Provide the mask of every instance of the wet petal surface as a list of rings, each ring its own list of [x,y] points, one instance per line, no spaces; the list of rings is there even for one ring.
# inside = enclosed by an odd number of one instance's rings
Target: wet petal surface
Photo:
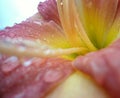
[[[1,31],[0,32],[0,38],[4,38],[8,37],[13,38],[22,38],[27,40],[27,39],[31,40],[31,39],[35,40],[39,39],[38,40],[42,41],[42,42],[52,46],[56,48],[59,47],[65,47],[69,46],[66,44],[69,44],[65,38],[65,37],[61,28],[62,27],[59,27],[56,23],[52,21],[48,22],[45,22],[41,20],[36,20],[32,21],[28,20],[29,21],[25,21],[19,24],[17,24],[12,27],[5,27],[7,28]]]
[[[34,98],[43,98],[43,96],[44,96],[56,86],[70,75],[73,71],[72,67],[71,66],[71,62],[69,61],[57,58],[46,59],[36,58],[27,58],[19,60],[14,57],[5,57],[3,56],[2,60],[2,64],[0,64],[0,92],[1,98]],[[5,63],[8,62],[8,59],[12,59],[9,63]],[[8,71],[8,68],[4,66],[9,66],[10,69]],[[17,64],[16,62],[17,60]],[[12,62],[13,61],[15,62]],[[10,64],[12,65],[9,65]]]

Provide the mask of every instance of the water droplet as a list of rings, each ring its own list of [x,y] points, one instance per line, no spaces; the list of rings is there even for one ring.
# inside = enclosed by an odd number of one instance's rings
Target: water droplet
[[[13,56],[11,57],[6,60],[5,59],[5,63],[10,62],[14,62],[18,61],[18,58],[15,56]]]
[[[60,5],[63,6],[63,2],[61,2]]]
[[[23,62],[23,66],[27,67],[31,65],[32,64],[32,60],[31,59]]]
[[[42,23],[38,21],[34,21],[34,23],[40,25],[41,27]]]
[[[4,61],[3,62],[2,67],[1,67],[3,72],[7,73],[11,71],[17,67],[18,65],[19,67],[19,62],[17,57],[13,56],[11,57],[10,57]]]
[[[19,46],[19,51],[22,52],[23,52],[27,49],[26,48],[21,46],[20,48]]]
[[[51,82],[55,82],[59,80],[63,77],[63,72],[60,70],[51,69],[47,71],[44,76],[44,81],[50,83]]]
[[[49,49],[44,51],[45,55],[49,55],[52,51]]]
[[[42,39],[45,41],[48,39],[44,38]]]

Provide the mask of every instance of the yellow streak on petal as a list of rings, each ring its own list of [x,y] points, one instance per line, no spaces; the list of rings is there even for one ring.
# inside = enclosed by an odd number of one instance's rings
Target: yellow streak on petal
[[[84,48],[76,48],[60,49],[61,48],[57,49],[52,49],[49,47],[39,42],[40,43],[33,42],[35,41],[24,40],[20,42],[18,42],[14,40],[10,39],[12,40],[4,40],[0,41],[0,53],[8,55],[14,55],[20,57],[50,57],[59,56],[66,55],[74,53],[78,53],[83,52],[81,53],[88,51]],[[22,47],[21,45],[22,43]]]
[[[74,0],[57,0],[58,8],[60,17],[62,24],[63,27],[67,37],[69,41],[73,47],[77,46],[78,47],[84,47],[88,49],[89,51],[93,51],[96,50],[96,49],[89,39],[82,25],[80,19],[79,21],[78,15],[76,11],[75,2]]]
[[[40,24],[39,30],[37,34],[37,39],[44,43],[53,48],[66,48],[70,47],[70,45],[66,38],[64,33],[61,27],[54,22],[53,21],[45,22],[39,22],[41,23],[37,22],[34,21],[34,24],[35,22],[38,26]],[[34,31],[33,34],[35,33]]]
[[[114,21],[112,26],[109,32],[108,32],[104,46],[104,47],[108,45],[119,38],[120,38],[120,8],[119,6],[117,13],[117,14]]]
[[[68,0],[57,0],[58,8],[61,22],[64,30],[67,38],[71,45],[71,46],[75,47],[75,46],[79,47],[77,46],[83,46],[78,36],[78,33],[76,33],[76,29],[73,28],[74,22],[72,25],[73,18],[71,18],[71,16],[69,14],[69,7],[68,9],[69,5],[68,6],[69,2]]]
[[[103,48],[104,43],[106,39],[106,37],[108,34],[112,24],[113,24],[114,18],[115,18],[118,5],[118,1],[120,0],[76,0],[77,4],[76,2],[78,12],[83,24],[88,35],[94,45],[98,48]]]
[[[76,11],[74,2],[70,2],[73,4],[74,11],[74,15],[76,24],[76,28],[79,34],[81,39],[86,46],[87,46],[89,50],[94,51],[96,50],[96,48],[90,40],[84,29],[84,28],[78,16],[77,11]]]

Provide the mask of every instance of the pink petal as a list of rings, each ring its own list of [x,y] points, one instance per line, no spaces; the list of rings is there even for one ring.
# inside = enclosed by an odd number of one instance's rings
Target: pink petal
[[[3,98],[29,98],[42,98],[57,85],[64,80],[73,72],[73,68],[71,66],[71,61],[66,60],[57,58],[44,59],[38,58],[18,58],[14,56],[12,56],[8,57],[1,54],[0,57],[0,96]],[[46,44],[47,44],[54,47],[66,47],[66,45],[61,44],[61,41],[66,42],[65,40],[66,40],[62,30],[60,26],[58,26],[55,22],[51,21],[47,22],[44,21],[39,19],[39,14],[37,14],[33,17],[32,17],[25,21],[19,24],[16,24],[12,27],[7,27],[3,30],[0,31],[0,38],[1,40],[5,39],[9,39],[9,38],[14,40],[14,38],[20,45],[23,44],[18,42],[20,42],[26,40],[30,40],[35,41],[38,39]],[[56,39],[55,43],[54,40],[52,39]],[[57,45],[55,44],[56,42],[57,44]]]
[[[100,85],[108,91],[108,92],[112,97],[113,98],[120,98],[120,70],[119,66],[120,68],[120,59],[119,61],[120,55],[120,50],[119,52],[120,46],[120,40],[117,40],[117,41],[107,48],[101,50],[93,53],[90,53],[83,57],[79,57],[75,60],[73,64],[74,64],[74,65],[77,69],[82,71],[88,74],[96,80],[99,85]]]
[[[0,38],[4,39],[5,38],[15,38],[19,40],[20,38],[28,40],[39,40],[44,43],[55,48],[59,48],[57,47],[64,48],[69,46],[69,45],[65,36],[63,32],[63,31],[59,25],[58,25],[53,21],[46,22],[42,20],[38,19],[36,19],[32,20],[31,18],[27,20],[22,22],[23,23],[17,24],[16,24],[12,27],[7,27],[3,30],[0,31]]]
[[[52,20],[56,22],[56,23],[60,25],[61,24],[59,18],[59,16],[57,8],[56,0],[47,0],[44,2],[40,2],[38,6],[38,10],[44,19],[48,21]]]
[[[12,58],[10,57],[5,57],[7,58],[2,58],[2,64],[0,64],[0,94],[1,98],[38,98],[42,98],[57,85],[68,77],[73,71],[71,64],[71,62],[69,61],[57,58],[43,59],[37,58],[27,59],[29,58],[24,59],[23,58],[21,62],[18,62],[21,60],[17,60],[17,66],[16,63],[15,62],[9,61],[9,63],[7,63],[7,66],[9,66],[11,70],[7,72],[5,69],[4,64],[5,61],[6,63],[6,60]],[[16,67],[11,69],[11,67],[15,66],[16,65]]]

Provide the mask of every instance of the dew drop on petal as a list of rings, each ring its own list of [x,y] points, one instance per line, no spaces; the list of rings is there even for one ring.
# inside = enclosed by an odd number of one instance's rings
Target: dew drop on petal
[[[8,59],[6,61],[16,62],[18,59],[16,56],[13,56]]]
[[[52,51],[48,49],[44,51],[44,54],[47,55],[51,54]]]
[[[19,51],[22,52],[23,52],[27,49],[26,48],[21,46],[20,48],[19,46]]]
[[[63,72],[59,70],[51,69],[47,71],[44,76],[44,81],[50,83],[51,82],[55,82],[59,80],[63,77]]]
[[[28,60],[23,62],[23,66],[27,67],[31,65],[33,60],[29,59],[31,60]]]
[[[43,24],[41,22],[35,21],[33,22],[36,24],[37,24],[41,26]]]
[[[14,69],[18,66],[19,66],[19,62],[17,57],[13,56],[11,57],[10,57],[4,61],[3,60],[2,67],[2,71],[7,73],[8,72],[12,71]]]
[[[61,2],[60,5],[63,6],[63,2]]]

